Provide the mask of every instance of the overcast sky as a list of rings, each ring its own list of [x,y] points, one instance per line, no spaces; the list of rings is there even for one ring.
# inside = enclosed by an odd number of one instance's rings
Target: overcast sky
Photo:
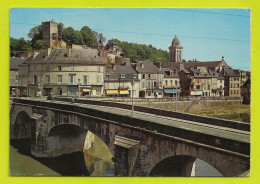
[[[10,36],[16,38],[23,38],[28,39],[27,34],[32,27],[40,24],[44,21],[54,20],[56,22],[63,22],[65,27],[72,27],[78,31],[85,25],[89,26],[92,30],[103,33],[107,39],[116,38],[122,41],[145,44],[151,44],[157,48],[168,50],[172,40],[176,34],[180,41],[183,48],[183,58],[187,60],[195,58],[200,61],[215,61],[220,60],[223,55],[229,66],[244,70],[250,70],[250,9],[160,9],[108,8],[12,8],[10,11]]]

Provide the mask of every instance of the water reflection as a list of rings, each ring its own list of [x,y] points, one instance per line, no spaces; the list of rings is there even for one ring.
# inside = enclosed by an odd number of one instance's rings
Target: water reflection
[[[50,158],[37,158],[30,154],[30,150],[31,140],[27,139],[11,141],[10,152],[10,175],[15,176],[34,176],[38,175],[51,176],[55,176],[59,175],[66,176],[114,176],[114,164],[112,161],[112,154],[103,142],[99,138],[95,136],[94,139],[94,144],[88,150],[84,150],[81,152],[75,152],[71,154]]]

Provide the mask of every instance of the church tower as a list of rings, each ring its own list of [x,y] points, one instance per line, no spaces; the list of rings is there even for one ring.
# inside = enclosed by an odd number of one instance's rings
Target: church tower
[[[182,53],[183,47],[181,45],[179,40],[175,34],[174,40],[173,38],[172,43],[172,44],[169,48],[170,55],[169,58],[170,62],[182,62]]]

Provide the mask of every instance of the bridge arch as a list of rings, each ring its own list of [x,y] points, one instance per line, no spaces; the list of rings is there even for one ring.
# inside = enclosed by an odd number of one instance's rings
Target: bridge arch
[[[28,113],[24,111],[20,111],[16,116],[14,125],[13,130],[13,138],[16,139],[24,139],[33,137],[31,135],[31,124],[30,119],[31,119]]]
[[[83,150],[87,150],[91,148],[93,146],[94,142],[94,136],[98,137],[100,140],[107,148],[111,153],[113,156],[113,148],[110,148],[106,143],[99,135],[94,132],[89,130],[85,127],[83,127],[77,124],[70,124],[64,123],[66,124],[59,124],[54,126],[50,128],[47,138],[48,148],[50,155],[51,156],[55,156],[63,154],[68,154],[79,151],[82,152]]]
[[[163,159],[155,165],[152,169],[149,174],[149,176],[191,176],[194,168],[194,164],[197,159],[201,160],[206,163],[215,170],[220,173],[220,171],[209,163],[199,158],[194,157],[189,155],[177,155],[173,156],[170,156]]]

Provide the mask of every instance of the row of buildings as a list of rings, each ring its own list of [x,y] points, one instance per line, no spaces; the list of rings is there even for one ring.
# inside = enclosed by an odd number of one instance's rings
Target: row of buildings
[[[169,49],[170,53],[169,62],[163,64],[149,61],[138,61],[130,62],[129,59],[121,57],[122,50],[113,42],[108,43],[106,49],[98,43],[92,48],[82,46],[67,44],[63,41],[58,39],[57,23],[53,22],[42,22],[43,30],[43,40],[45,40],[46,49],[45,52],[33,52],[27,59],[10,58],[10,91],[14,94],[18,94],[22,96],[38,96],[42,94],[46,97],[52,90],[54,95],[73,96],[114,96],[127,97],[131,96],[147,98],[162,97],[172,97],[176,94],[184,96],[241,96],[241,87],[246,81],[246,72],[232,69],[228,66],[223,57],[220,61],[200,62],[182,62],[182,56],[183,48],[180,43],[179,39],[175,36]]]

